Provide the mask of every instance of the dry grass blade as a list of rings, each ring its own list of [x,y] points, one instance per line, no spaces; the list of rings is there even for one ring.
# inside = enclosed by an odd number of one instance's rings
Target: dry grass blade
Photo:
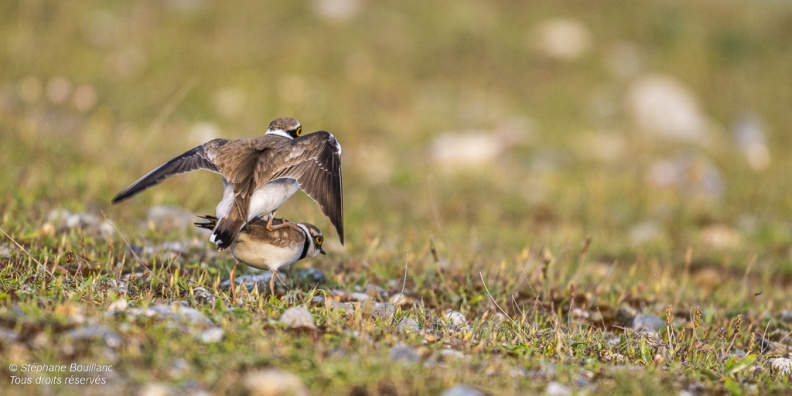
[[[4,230],[0,227],[0,232],[8,238],[16,247],[27,255],[31,260],[37,264],[39,268],[43,269],[46,273],[52,276],[54,275],[52,271],[43,264],[37,259],[26,249],[20,244]]]

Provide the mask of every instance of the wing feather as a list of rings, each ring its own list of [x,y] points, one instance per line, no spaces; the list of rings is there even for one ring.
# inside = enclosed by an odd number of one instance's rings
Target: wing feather
[[[281,178],[293,178],[297,180],[302,190],[317,203],[324,214],[328,217],[338,233],[341,244],[344,240],[343,225],[343,208],[342,179],[340,161],[341,147],[333,135],[324,131],[318,131],[290,141],[291,147],[286,157],[279,160],[285,160],[285,164],[277,169],[273,169],[271,165],[271,156],[266,154],[259,157],[258,167],[254,176],[256,185],[262,185],[266,182]]]
[[[225,144],[226,140],[222,139],[216,139],[203,145],[194,148],[174,158],[143,176],[120,192],[113,198],[112,203],[114,204],[124,200],[148,188],[158,184],[171,176],[200,169],[208,170],[213,172],[220,173],[219,169],[213,162],[210,155],[211,151],[218,146]]]

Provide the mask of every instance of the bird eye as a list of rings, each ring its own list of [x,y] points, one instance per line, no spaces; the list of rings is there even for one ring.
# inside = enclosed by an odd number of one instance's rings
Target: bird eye
[[[323,237],[321,236],[317,236],[316,235],[315,240],[318,246],[323,244]]]
[[[302,133],[302,127],[298,127],[295,131],[295,135],[298,137],[300,137]]]

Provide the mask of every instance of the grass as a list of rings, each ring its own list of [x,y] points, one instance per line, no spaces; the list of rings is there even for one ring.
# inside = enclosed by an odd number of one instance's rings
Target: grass
[[[447,9],[418,3],[366,4],[348,20],[322,17],[311,2],[225,6],[199,2],[26,2],[0,4],[0,170],[0,227],[7,234],[0,237],[0,384],[16,393],[131,393],[165,389],[174,393],[245,393],[252,374],[271,368],[294,374],[311,394],[436,394],[460,383],[488,394],[540,394],[554,381],[576,393],[621,394],[677,394],[681,391],[742,394],[789,393],[789,376],[772,369],[771,358],[789,357],[792,268],[792,190],[788,181],[792,91],[791,7],[780,3],[621,1],[530,4],[460,2]],[[287,115],[297,117],[308,130],[331,130],[344,146],[345,248],[311,199],[297,195],[277,213],[290,219],[315,223],[326,233],[328,255],[296,264],[278,298],[251,291],[234,302],[220,286],[234,263],[228,252],[215,253],[197,229],[146,221],[149,207],[170,205],[191,214],[212,213],[220,197],[216,175],[194,174],[174,178],[118,206],[108,201],[119,190],[156,165],[214,136],[236,138],[260,134],[272,118]],[[670,75],[691,92],[712,128],[709,142],[672,140],[644,132],[629,113],[629,92],[643,75]],[[470,131],[505,131],[510,142],[498,157],[471,169],[447,171],[431,150],[437,136]],[[107,385],[14,385],[9,364],[113,364]],[[590,35],[589,50],[571,62],[545,56],[531,44],[541,21],[564,16],[583,23]],[[751,167],[732,131],[745,114],[759,117],[770,158],[767,167]],[[383,318],[373,314],[373,305],[353,299],[348,292],[365,293],[370,284],[384,289],[378,303],[403,290],[408,301]],[[203,313],[212,323],[150,317],[135,310],[182,302]],[[310,309],[316,329],[290,329],[278,320],[286,309],[298,306]],[[640,60],[634,74],[621,75],[610,66],[612,54],[627,44]],[[656,316],[664,323],[654,335],[632,331],[631,321],[637,313]],[[94,217],[81,226],[70,227],[48,216],[57,208]],[[672,183],[661,188],[651,177],[664,164],[683,167]],[[318,284],[299,279],[298,270],[311,267],[327,277]],[[203,344],[200,337],[213,326],[223,329],[223,340]],[[76,331],[92,326],[119,336],[78,337]],[[465,324],[448,324],[447,309],[464,314]],[[415,352],[403,361],[390,356],[401,345]],[[416,333],[398,327],[408,317],[419,325]],[[129,306],[116,312],[110,306],[124,300]]]

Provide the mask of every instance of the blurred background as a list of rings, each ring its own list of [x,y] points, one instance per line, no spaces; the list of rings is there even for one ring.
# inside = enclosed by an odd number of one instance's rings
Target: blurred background
[[[327,0],[280,2],[214,2],[199,0],[161,1],[5,1],[0,4],[0,152],[1,228],[34,239],[48,222],[61,229],[75,224],[56,222],[57,214],[76,213],[112,220],[132,241],[158,234],[143,225],[152,207],[174,208],[188,214],[186,225],[172,235],[198,235],[189,224],[192,214],[212,213],[221,195],[220,178],[207,172],[178,176],[118,206],[108,204],[115,193],[157,165],[209,139],[260,136],[274,117],[291,116],[300,120],[307,131],[328,130],[342,143],[347,241],[345,251],[318,208],[300,193],[277,213],[290,219],[315,223],[324,230],[335,260],[365,260],[375,249],[386,265],[401,269],[406,249],[419,255],[435,248],[448,264],[480,269],[527,260],[529,248],[545,246],[563,263],[576,256],[585,238],[592,238],[588,254],[597,261],[681,263],[690,248],[696,265],[741,270],[750,264],[782,282],[792,280],[792,193],[789,127],[792,123],[792,3],[785,1],[568,1],[562,2],[462,1],[432,5],[422,1],[378,2],[358,0]]]

